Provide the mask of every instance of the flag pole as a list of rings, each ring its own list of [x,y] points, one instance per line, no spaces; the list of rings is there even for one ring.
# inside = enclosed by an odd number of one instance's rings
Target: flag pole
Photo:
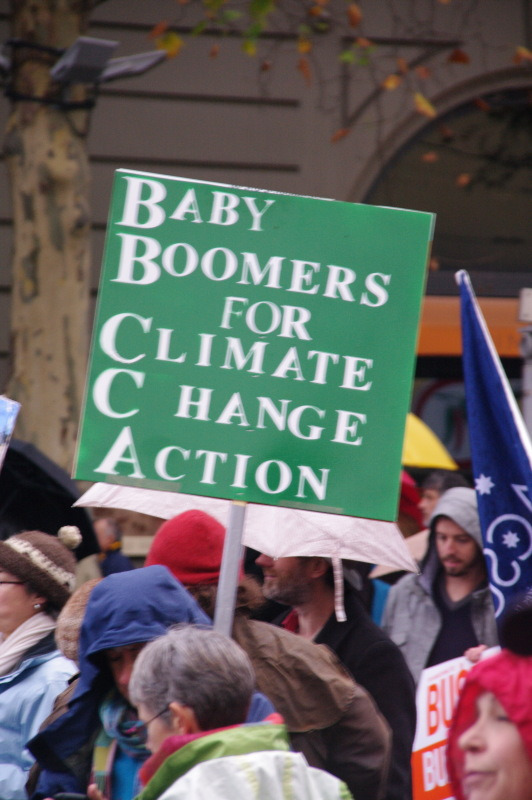
[[[493,365],[499,377],[502,390],[503,390],[510,410],[521,439],[522,444],[532,469],[532,445],[529,432],[526,426],[522,415],[503,368],[489,331],[484,317],[480,309],[468,272],[464,270],[455,272],[455,280],[459,287],[463,283],[469,294],[473,311],[484,338],[484,342],[491,356]]]
[[[228,524],[225,537],[221,568],[214,617],[214,629],[226,635],[231,636],[242,551],[242,540],[246,507],[246,503],[241,501],[233,501],[231,504]]]

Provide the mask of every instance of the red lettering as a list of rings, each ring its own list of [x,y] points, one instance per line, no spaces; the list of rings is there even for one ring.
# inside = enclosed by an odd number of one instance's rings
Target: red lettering
[[[428,687],[427,722],[427,727],[430,736],[435,733],[439,726],[438,695],[438,688],[436,684],[432,684]]]
[[[433,735],[438,729],[440,725],[444,725],[446,729],[450,727],[453,712],[466,675],[468,670],[463,670],[457,675],[449,675],[440,679],[439,681],[429,685],[427,692],[427,727],[429,735]]]

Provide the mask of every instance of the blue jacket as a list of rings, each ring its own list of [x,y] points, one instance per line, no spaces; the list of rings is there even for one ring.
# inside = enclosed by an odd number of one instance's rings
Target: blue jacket
[[[134,565],[128,557],[124,555],[120,549],[112,550],[106,552],[99,565],[101,572],[104,577],[119,572],[129,571],[134,569]]]
[[[88,772],[94,739],[101,727],[99,712],[100,704],[114,686],[113,679],[102,652],[107,649],[151,640],[164,633],[171,625],[182,622],[210,625],[210,621],[191,596],[165,567],[155,566],[110,575],[97,584],[91,592],[80,633],[79,652],[80,677],[68,710],[29,742],[29,748],[41,766],[41,773],[34,798],[47,798],[60,791],[86,792]]]
[[[12,800],[26,800],[25,786],[28,776],[28,772],[34,760],[26,748],[27,741],[36,734],[41,724],[51,711],[56,696],[66,688],[69,679],[76,671],[75,665],[59,653],[51,634],[30,650],[18,666],[10,673],[0,678],[0,797]]]
[[[85,613],[80,635],[79,652],[80,678],[67,712],[29,742],[29,747],[42,769],[33,800],[40,800],[62,791],[85,792],[87,787],[87,750],[90,758],[94,739],[101,727],[99,711],[102,702],[114,685],[103,651],[111,648],[150,641],[166,632],[169,627],[177,623],[212,624],[210,620],[176,578],[164,566],[150,566],[126,572],[112,574],[105,578],[92,590]],[[266,702],[261,709],[262,718],[272,711],[272,705]]]

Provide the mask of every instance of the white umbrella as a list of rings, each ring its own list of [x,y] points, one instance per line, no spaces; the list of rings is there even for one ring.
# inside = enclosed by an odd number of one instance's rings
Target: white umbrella
[[[170,491],[155,490],[105,483],[95,483],[73,504],[77,506],[96,507],[112,509],[116,508],[149,515],[164,519],[169,519],[184,511],[196,508],[210,514],[223,524],[227,524],[227,518],[230,506],[230,500],[181,494]]]
[[[362,561],[372,564],[385,565],[401,570],[417,572],[418,568],[409,552],[402,534],[395,523],[276,506],[236,503],[222,499],[110,484],[96,483],[74,505],[110,508],[119,508],[169,519],[186,510],[199,509],[211,515],[227,528],[214,626],[227,633],[231,628],[241,543],[272,557],[305,556],[321,556],[332,560],[335,582],[335,603],[337,619],[345,621],[341,559]],[[244,505],[247,511],[246,522],[244,526]]]
[[[242,540],[243,544],[273,557],[298,556],[318,556],[356,560],[392,567],[401,570],[418,572],[416,563],[410,554],[400,530],[395,523],[275,506],[248,504],[246,508],[246,521]],[[228,525],[231,501],[223,499],[102,483],[96,483],[75,502],[75,506],[118,508],[168,519],[193,508],[202,510],[216,518],[224,527]]]

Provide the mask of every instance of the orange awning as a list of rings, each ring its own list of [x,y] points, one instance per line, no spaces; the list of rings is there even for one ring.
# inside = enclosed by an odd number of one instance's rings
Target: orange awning
[[[456,356],[462,354],[459,297],[426,296],[423,302],[420,334],[417,351],[419,356]],[[517,298],[477,298],[496,348],[500,357],[519,357],[520,328],[524,325],[518,321],[518,308],[519,302]]]

